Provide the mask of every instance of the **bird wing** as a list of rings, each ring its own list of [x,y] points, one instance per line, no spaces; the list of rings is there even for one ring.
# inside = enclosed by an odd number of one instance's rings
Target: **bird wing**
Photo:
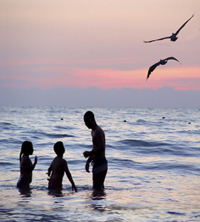
[[[187,23],[194,15],[194,14],[180,27],[176,32],[175,35],[177,35],[180,31]]]
[[[178,60],[174,57],[169,57],[163,60],[175,60],[181,64],[179,61],[180,60]]]
[[[160,65],[160,62],[158,62],[156,63],[150,67],[148,71],[147,78],[148,79],[151,73],[152,72],[153,72],[156,67]]]
[[[172,37],[170,36],[166,37],[165,37],[153,40],[148,41],[144,41],[144,43],[150,43],[156,41],[158,41],[170,38]]]

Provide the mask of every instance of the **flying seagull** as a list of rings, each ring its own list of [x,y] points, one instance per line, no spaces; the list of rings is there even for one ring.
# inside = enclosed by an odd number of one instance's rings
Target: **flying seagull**
[[[152,72],[153,72],[156,67],[160,65],[165,65],[168,61],[169,60],[175,60],[181,64],[176,58],[172,57],[168,57],[168,58],[161,60],[150,67],[148,71],[147,77],[146,81],[148,79],[151,73]]]
[[[144,43],[150,43],[156,41],[167,39],[169,38],[170,40],[174,42],[175,41],[179,38],[177,36],[180,31],[187,23],[194,15],[194,13],[180,28],[175,32],[177,33],[172,33],[172,35],[170,36],[157,39],[149,41],[144,41]]]

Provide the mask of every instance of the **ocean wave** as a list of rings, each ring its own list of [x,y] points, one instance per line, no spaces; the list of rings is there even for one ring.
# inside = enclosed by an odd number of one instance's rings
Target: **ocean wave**
[[[126,149],[129,151],[135,152],[139,154],[143,154],[153,155],[157,154],[158,155],[164,155],[183,156],[200,156],[200,149],[193,147],[187,147],[186,145],[180,144],[162,142],[154,141],[149,141],[137,140],[125,139],[127,140],[122,140],[118,141],[117,146],[118,147],[121,149],[121,144],[123,144],[127,146],[123,146],[123,150]]]
[[[3,126],[9,126],[13,124],[9,122],[0,122],[0,126],[2,127]]]
[[[12,166],[16,164],[15,163],[9,162],[0,162],[0,167]]]
[[[169,145],[167,143],[159,142],[149,142],[141,140],[125,139],[126,140],[121,140],[118,142],[128,145],[135,146],[139,147],[137,146],[141,147],[139,146],[144,147],[150,147],[161,146],[165,146]]]
[[[9,122],[0,122],[0,130],[3,130],[1,131],[6,130],[10,130],[19,129],[19,127]]]
[[[146,121],[142,119],[139,119],[135,122],[138,124],[142,124],[146,123]]]
[[[73,135],[65,134],[57,134],[53,133],[55,134],[48,133],[44,133],[42,134],[50,138],[62,138],[71,137],[75,137]]]
[[[7,146],[8,144],[12,144],[13,148],[14,147],[17,145],[21,145],[22,144],[22,140],[19,138],[15,139],[17,138],[12,138],[12,135],[10,135],[10,138],[2,139],[0,139],[1,147],[3,146]]]
[[[57,129],[62,130],[70,130],[75,128],[68,126],[67,126],[53,126]]]
[[[168,161],[163,160],[161,161],[147,161],[143,162],[135,161],[130,159],[124,158],[109,158],[109,160],[108,162],[111,166],[111,168],[120,169],[125,169],[123,168],[132,169],[146,171],[165,171],[169,172],[170,171],[175,172],[175,171],[180,173],[187,174],[200,175],[200,169],[199,165],[194,163],[195,164],[187,163],[188,162]]]
[[[27,131],[23,133],[33,135],[33,138],[63,138],[70,137],[74,137],[74,136],[69,134],[55,133],[52,132],[51,134],[49,131],[49,133],[41,131]]]
[[[173,161],[165,162],[164,161],[160,162],[154,161],[156,162],[150,162],[147,164],[142,165],[142,169],[145,170],[149,170],[166,171],[176,171],[180,173],[187,174],[200,175],[200,167],[195,164],[193,164],[185,162],[177,162]]]
[[[200,130],[199,129],[195,130],[193,130],[187,129],[189,130],[184,130],[178,131],[178,133],[183,134],[192,135],[197,134],[195,135],[200,135]]]

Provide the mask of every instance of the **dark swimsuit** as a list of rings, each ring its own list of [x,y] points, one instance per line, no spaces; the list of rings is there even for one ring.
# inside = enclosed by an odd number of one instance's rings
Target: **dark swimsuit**
[[[49,180],[48,189],[58,190],[58,191],[62,190],[62,181],[57,179],[50,178]]]
[[[97,174],[107,170],[108,168],[108,164],[106,158],[100,158],[102,159],[97,159],[93,160],[93,171],[92,169],[93,174]]]

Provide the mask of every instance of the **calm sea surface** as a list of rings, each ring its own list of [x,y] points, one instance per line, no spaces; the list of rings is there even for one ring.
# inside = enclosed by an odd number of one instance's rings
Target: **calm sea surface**
[[[105,192],[98,196],[93,192],[91,174],[85,172],[85,159],[82,154],[86,150],[92,150],[90,130],[84,125],[83,115],[88,109],[51,108],[12,108],[0,107],[0,221],[112,221],[200,221],[200,110],[196,109],[117,109],[95,108],[91,109],[95,114],[97,122],[105,131],[107,143],[106,152],[109,168],[105,183]],[[64,156],[78,189],[77,193],[72,192],[70,184],[65,174],[62,194],[58,195],[49,193],[47,189],[47,170],[55,154],[53,150],[53,144],[58,141],[63,141],[66,151]],[[22,193],[15,187],[19,176],[19,154],[22,142],[26,140],[32,141],[34,148],[34,154],[30,157],[34,162],[34,156],[38,155],[38,163],[33,173],[33,179],[30,192]]]

